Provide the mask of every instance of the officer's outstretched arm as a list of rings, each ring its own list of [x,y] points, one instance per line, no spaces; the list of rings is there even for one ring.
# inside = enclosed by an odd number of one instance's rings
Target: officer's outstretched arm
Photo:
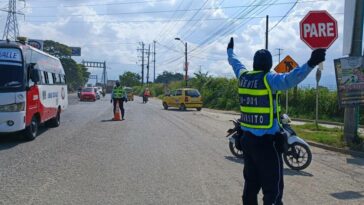
[[[311,57],[306,64],[303,65],[292,70],[291,72],[282,74],[272,73],[268,73],[267,75],[267,79],[268,83],[271,87],[271,89],[276,91],[283,90],[287,90],[294,87],[304,80],[309,74],[317,65],[325,60],[325,55],[326,49],[317,49],[312,52]]]
[[[239,61],[233,51],[234,47],[234,41],[232,37],[231,37],[230,41],[227,47],[227,51],[228,59],[229,64],[231,65],[235,74],[238,79],[239,77],[242,72],[242,71],[246,70],[245,66]]]
[[[313,68],[309,67],[307,63],[299,67],[297,67],[290,72],[281,74],[275,73],[268,73],[267,76],[267,80],[272,90],[276,91],[280,91],[287,90],[294,87],[301,82],[306,78]]]

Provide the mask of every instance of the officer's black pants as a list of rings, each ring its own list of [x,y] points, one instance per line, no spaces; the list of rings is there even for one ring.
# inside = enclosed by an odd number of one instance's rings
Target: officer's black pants
[[[125,112],[124,108],[123,103],[124,105],[124,98],[120,98],[122,99],[113,99],[113,108],[114,106],[113,111],[115,115],[116,107],[117,102],[119,102],[119,106],[122,117],[123,119],[124,117]]]
[[[244,180],[245,178],[244,190],[242,198],[244,205],[258,205],[257,195],[262,188],[264,205],[282,205],[283,187],[284,187],[283,178],[283,167],[282,154],[278,140],[276,140],[279,136],[268,135],[260,137],[257,137],[251,134],[245,134],[241,141],[244,153]]]

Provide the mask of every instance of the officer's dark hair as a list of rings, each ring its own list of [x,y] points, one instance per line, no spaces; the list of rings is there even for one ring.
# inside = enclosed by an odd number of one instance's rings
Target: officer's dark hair
[[[269,72],[272,66],[272,57],[271,53],[267,50],[266,49],[262,49],[260,50],[259,50],[255,53],[254,58],[253,67],[255,71],[260,71]]]

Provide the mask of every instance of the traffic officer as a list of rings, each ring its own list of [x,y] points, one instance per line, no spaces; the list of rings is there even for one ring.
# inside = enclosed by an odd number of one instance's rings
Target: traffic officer
[[[111,100],[110,102],[112,103],[113,101],[113,110],[114,114],[115,114],[117,102],[119,103],[119,105],[122,117],[122,120],[125,120],[125,114],[124,105],[124,101],[127,102],[127,99],[126,92],[122,86],[121,86],[119,81],[116,81],[115,86],[112,91]]]
[[[257,198],[258,193],[262,188],[264,205],[282,204],[283,188],[283,164],[282,160],[283,144],[283,138],[280,132],[280,112],[279,91],[283,90],[287,90],[295,86],[305,79],[312,70],[321,62],[325,60],[326,49],[318,49],[313,51],[308,62],[301,66],[294,69],[290,73],[279,74],[270,71],[272,64],[272,57],[270,51],[263,49],[257,51],[254,56],[253,67],[253,71],[248,71],[244,65],[237,59],[233,51],[234,45],[233,37],[231,38],[227,48],[228,62],[232,67],[236,76],[239,80],[239,95],[241,115],[240,123],[244,135],[241,139],[241,143],[244,153],[244,169],[243,174],[245,182],[242,199],[244,205],[258,205]]]

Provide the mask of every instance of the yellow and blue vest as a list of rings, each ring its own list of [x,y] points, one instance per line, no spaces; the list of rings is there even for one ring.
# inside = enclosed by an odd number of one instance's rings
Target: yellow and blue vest
[[[240,75],[239,82],[239,96],[241,116],[240,123],[242,127],[252,128],[259,129],[268,129],[272,128],[273,124],[273,120],[277,118],[279,123],[280,118],[279,113],[281,109],[279,97],[280,92],[275,93],[273,94],[271,89],[267,81],[267,73],[260,71],[245,71]],[[278,112],[274,113],[274,101],[276,101],[277,107],[277,111]]]
[[[124,97],[125,96],[125,92],[123,88],[124,87],[119,86],[118,87],[114,87],[113,92],[113,98],[118,99],[120,99]]]

